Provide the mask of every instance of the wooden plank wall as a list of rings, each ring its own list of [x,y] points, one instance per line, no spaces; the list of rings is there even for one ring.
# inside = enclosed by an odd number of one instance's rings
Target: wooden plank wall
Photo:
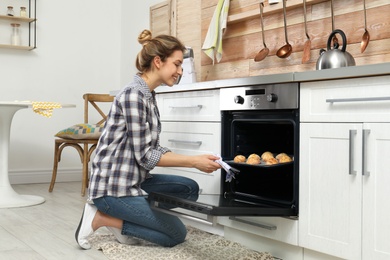
[[[211,59],[199,50],[204,41],[210,21],[214,12],[218,0],[201,0],[201,42],[194,41],[192,46],[196,51],[196,55],[200,55],[197,60],[201,68],[197,67],[198,75],[198,81],[204,81],[280,73],[315,70],[316,62],[319,56],[319,50],[326,47],[327,40],[332,30],[330,0],[307,0],[307,24],[309,35],[311,39],[311,58],[308,63],[302,64],[303,47],[306,40],[304,30],[303,5],[302,0],[287,0],[287,9],[288,39],[293,48],[293,52],[287,60],[276,57],[276,51],[285,44],[282,2],[275,5],[269,6],[267,0],[264,1],[265,9],[264,21],[265,27],[265,42],[270,51],[269,55],[263,61],[254,62],[253,57],[263,48],[261,32],[260,15],[250,15],[245,19],[245,15],[259,11],[259,0],[230,0],[229,20],[242,14],[243,18],[229,23],[223,39],[223,57],[220,63],[213,65]],[[364,53],[360,53],[360,45],[364,31],[363,0],[334,0],[335,28],[343,30],[347,37],[347,51],[353,55],[357,65],[375,64],[379,63],[390,62],[390,0],[366,0],[367,14],[367,26],[371,37],[369,45]],[[191,23],[185,30],[196,28],[196,24]],[[192,18],[195,23],[199,17],[199,13]],[[181,0],[187,3],[196,1]],[[196,37],[196,33],[194,32],[190,37]],[[187,17],[192,17],[189,12]]]
[[[176,35],[185,45],[193,48],[195,60],[195,70],[197,74],[197,82],[201,81],[201,46],[203,42],[201,40],[201,1],[197,0],[171,0],[172,2],[176,2],[176,8],[177,12],[176,17]]]

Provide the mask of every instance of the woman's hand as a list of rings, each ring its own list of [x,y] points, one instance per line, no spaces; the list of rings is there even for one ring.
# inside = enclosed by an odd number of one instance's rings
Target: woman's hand
[[[172,152],[168,152],[163,154],[160,160],[157,164],[157,166],[166,167],[188,167],[195,168],[206,173],[210,173],[216,170],[222,168],[215,160],[221,159],[214,155],[209,154],[197,155],[193,156],[177,154]]]
[[[215,171],[221,168],[220,164],[216,163],[215,160],[221,159],[218,157],[213,155],[209,155],[205,154],[206,155],[202,155],[194,156],[194,168],[195,168],[206,173],[210,173]]]

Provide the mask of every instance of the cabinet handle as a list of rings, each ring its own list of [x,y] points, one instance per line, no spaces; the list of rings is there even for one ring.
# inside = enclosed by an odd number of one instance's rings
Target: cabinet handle
[[[169,108],[174,109],[196,109],[194,108],[200,109],[204,106],[200,105],[196,105],[194,106],[169,106]]]
[[[272,225],[261,223],[253,222],[246,220],[238,218],[234,216],[230,216],[229,219],[239,222],[255,226],[265,229],[270,230],[276,230],[278,226]]]
[[[151,204],[152,209],[158,211],[171,215],[186,219],[200,223],[212,226],[216,226],[217,224],[217,216],[207,215],[207,219],[205,219],[198,217],[193,216],[182,212],[178,212],[173,210],[169,210],[161,208],[159,208],[158,202],[155,202]]]
[[[353,155],[355,144],[354,146],[354,140],[353,136],[357,134],[357,130],[349,130],[349,175],[354,175],[358,173],[354,170],[353,171],[354,159]]]
[[[379,101],[390,100],[390,97],[364,97],[362,98],[344,98],[336,99],[338,98],[332,99],[326,99],[326,102],[328,103],[332,103],[349,102],[353,102],[370,101]]]
[[[362,168],[363,170],[362,175],[365,176],[370,176],[370,172],[367,169],[367,153],[368,155],[367,148],[367,141],[368,135],[370,132],[370,130],[368,129],[364,129],[363,132],[362,150]]]
[[[200,146],[202,143],[202,141],[190,141],[180,140],[172,139],[168,139],[168,142],[180,143],[185,144],[195,145]]]

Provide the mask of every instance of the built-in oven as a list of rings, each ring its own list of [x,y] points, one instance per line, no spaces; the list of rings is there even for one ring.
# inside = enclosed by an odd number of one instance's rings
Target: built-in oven
[[[222,169],[221,180],[221,194],[200,194],[198,200],[194,201],[177,198],[166,194],[154,193],[149,194],[149,199],[152,207],[165,211],[167,207],[172,208],[171,213],[175,215],[175,209],[183,209],[187,211],[200,213],[210,216],[274,216],[297,217],[299,208],[298,202],[299,188],[299,89],[298,82],[278,84],[256,85],[220,88],[221,124],[221,156],[224,162],[237,171],[231,179],[226,170]],[[247,161],[249,157],[261,156],[266,153],[275,159],[260,158],[259,163]],[[239,155],[246,158],[240,162],[234,160]],[[280,160],[275,157],[286,156],[291,160]]]

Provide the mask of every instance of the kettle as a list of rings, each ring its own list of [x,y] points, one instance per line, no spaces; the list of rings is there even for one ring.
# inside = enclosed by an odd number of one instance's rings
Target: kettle
[[[346,48],[347,42],[345,34],[342,30],[336,28],[330,35],[327,42],[327,52],[323,49],[320,50],[320,56],[316,64],[316,69],[319,70],[325,69],[336,68],[351,66],[356,66],[355,61],[353,57],[350,53],[346,52]],[[338,48],[339,46],[338,42],[334,44],[333,49],[331,49],[330,45],[333,38],[335,34],[340,34],[342,38],[343,45],[340,51]]]

